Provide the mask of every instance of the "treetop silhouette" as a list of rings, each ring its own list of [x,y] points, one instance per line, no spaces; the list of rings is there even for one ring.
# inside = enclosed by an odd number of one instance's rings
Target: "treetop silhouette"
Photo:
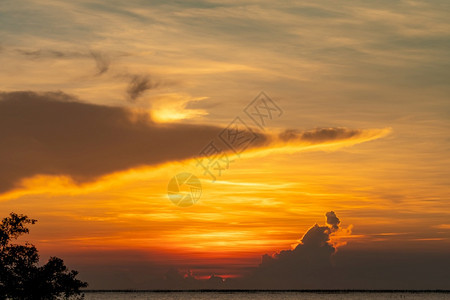
[[[35,224],[37,220],[31,219],[24,215],[20,215],[12,212],[8,217],[4,218],[0,223],[0,299],[59,299],[63,298],[68,299],[78,299],[83,298],[79,288],[87,287],[87,283],[76,279],[78,272],[67,268],[62,259],[55,257],[51,257],[45,265],[39,267],[39,256],[38,251],[35,246],[27,242],[23,245],[15,244],[11,242],[24,234],[28,234],[29,230],[27,226]]]

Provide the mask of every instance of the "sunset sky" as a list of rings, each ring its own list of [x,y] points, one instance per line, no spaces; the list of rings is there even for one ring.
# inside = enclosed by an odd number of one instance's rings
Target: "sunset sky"
[[[69,267],[76,269],[92,289],[171,288],[169,269],[202,281],[212,275],[240,280],[252,287],[292,287],[277,284],[265,272],[262,256],[267,253],[280,274],[284,272],[282,249],[299,256],[309,254],[305,232],[314,233],[314,224],[325,230],[325,246],[335,250],[325,258],[339,279],[321,286],[308,277],[299,288],[397,288],[450,289],[450,1],[214,1],[105,1],[7,0],[0,3],[0,218],[14,211],[39,220],[25,239],[37,246],[43,263],[51,256],[61,257]],[[175,175],[185,172],[199,177],[203,189],[199,201],[190,207],[177,206],[168,198],[168,183]],[[230,164],[213,180],[198,164],[198,159],[212,159],[203,152],[212,141],[219,145]],[[254,139],[238,154],[227,148],[220,138],[238,122]],[[273,110],[258,109],[267,117],[251,115],[262,96]],[[298,258],[296,268],[316,270],[314,260]],[[324,214],[333,211],[341,221],[335,229]]]

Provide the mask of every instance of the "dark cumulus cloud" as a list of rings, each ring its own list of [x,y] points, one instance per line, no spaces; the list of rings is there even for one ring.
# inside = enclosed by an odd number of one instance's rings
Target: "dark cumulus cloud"
[[[325,225],[321,226],[316,224],[309,229],[303,236],[299,244],[292,250],[284,250],[272,256],[266,254],[262,256],[262,261],[253,274],[246,278],[244,284],[255,288],[263,285],[269,288],[280,289],[305,288],[320,289],[323,285],[322,280],[332,280],[333,274],[332,256],[336,250],[334,246],[330,242],[330,235],[339,230],[339,220],[334,212],[331,211],[326,213],[327,220]]]
[[[331,226],[332,229],[334,230],[338,230],[339,228],[340,221],[338,217],[336,216],[335,212],[331,211],[329,212],[327,212],[326,215],[327,220],[326,223]]]
[[[407,290],[422,289],[448,289],[450,276],[450,256],[446,250],[431,251],[424,251],[420,249],[409,249],[407,244],[401,249],[391,249],[387,247],[381,250],[350,248],[348,246],[336,248],[330,240],[332,235],[346,229],[341,227],[341,222],[334,211],[326,212],[326,225],[314,224],[303,236],[299,244],[292,250],[284,250],[274,255],[263,255],[261,263],[252,274],[239,280],[233,280],[227,284],[236,288],[263,289],[403,289]]]
[[[292,250],[284,250],[274,255],[270,255],[266,254],[262,256],[261,264],[253,270],[250,274],[238,279],[225,279],[219,276],[212,274],[208,280],[198,280],[189,272],[181,272],[173,268],[169,269],[164,279],[156,283],[161,287],[171,289],[319,289],[324,287],[323,281],[333,282],[333,278],[335,274],[333,267],[331,258],[336,251],[335,247],[330,243],[330,235],[339,230],[339,226],[340,222],[335,213],[332,211],[326,213],[327,220],[325,225],[321,226],[316,224],[309,229],[302,237],[300,243]]]
[[[450,255],[446,249],[434,250],[412,249],[405,245],[403,249],[391,249],[387,247],[381,250],[339,247],[339,252],[329,239],[332,235],[344,229],[340,227],[341,222],[334,212],[326,212],[326,225],[315,224],[302,237],[299,244],[293,250],[283,250],[273,255],[266,254],[262,256],[261,263],[247,274],[240,278],[223,278],[213,274],[207,279],[197,279],[191,271],[185,271],[171,267],[163,279],[148,281],[145,288],[180,289],[282,290],[343,290],[360,289],[379,290],[383,289],[410,290],[448,290],[450,275]]]

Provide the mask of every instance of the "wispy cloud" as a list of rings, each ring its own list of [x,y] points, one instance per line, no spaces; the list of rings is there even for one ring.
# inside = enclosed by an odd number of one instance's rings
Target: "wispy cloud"
[[[152,79],[150,75],[131,75],[131,78],[128,85],[127,92],[130,101],[134,102],[137,98],[141,96],[145,91],[149,90],[154,89],[160,86],[160,82],[154,79]]]
[[[98,71],[98,75],[102,75],[104,73],[108,71],[111,63],[111,61],[110,57],[103,53],[98,51],[91,51],[90,53],[94,59],[95,60]]]

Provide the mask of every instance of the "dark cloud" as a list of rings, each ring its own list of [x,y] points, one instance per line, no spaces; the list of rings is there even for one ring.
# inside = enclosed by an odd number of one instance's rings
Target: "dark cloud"
[[[137,74],[135,75],[131,75],[131,79],[130,79],[128,87],[126,91],[128,96],[129,100],[133,102],[142,95],[145,91],[157,88],[161,85],[161,82],[157,80],[153,79],[152,79],[150,75],[141,75]]]
[[[316,224],[303,235],[299,244],[292,250],[284,250],[274,255],[270,255],[266,254],[262,256],[261,264],[250,273],[242,278],[225,280],[219,276],[211,275],[208,280],[198,280],[189,272],[181,272],[175,268],[171,268],[161,283],[163,288],[172,289],[286,289],[294,289],[309,288],[318,289],[323,286],[323,280],[331,280],[333,276],[333,267],[331,261],[331,257],[335,252],[336,249],[330,243],[330,235],[339,229],[338,225],[335,230],[333,226],[320,226]],[[333,223],[338,224],[336,215],[332,212],[328,212],[326,216],[334,217]]]
[[[100,250],[86,249],[82,251],[75,251],[64,254],[65,260],[79,270],[81,279],[88,281],[92,289],[165,289],[169,290],[190,289],[317,289],[353,289],[448,290],[450,277],[450,255],[445,247],[441,249],[420,249],[404,244],[402,249],[387,246],[376,249],[356,248],[348,245],[337,250],[330,242],[330,236],[336,231],[330,226],[322,226],[315,224],[303,236],[300,243],[292,250],[285,250],[273,255],[263,255],[260,265],[250,269],[230,259],[229,264],[211,262],[203,264],[182,254],[174,254],[137,250]],[[214,274],[220,269],[220,274],[235,273],[247,274],[240,278],[225,278]],[[338,217],[330,212],[326,214]],[[199,272],[204,279],[199,279]]]
[[[330,235],[339,229],[336,215],[332,212],[326,213],[327,221],[331,218],[336,218],[329,221],[334,223],[332,226],[320,226],[316,224],[309,229],[303,236],[299,244],[292,250],[284,250],[272,256],[268,255],[263,255],[261,264],[256,269],[253,274],[246,278],[241,282],[237,281],[236,283],[250,286],[256,288],[259,286],[265,286],[269,288],[280,289],[305,288],[319,289],[323,285],[322,280],[331,280],[333,271],[331,257],[335,253],[336,249],[330,242]]]
[[[336,215],[333,211],[331,211],[326,213],[327,220],[326,223],[331,226],[332,230],[338,230],[340,222],[339,218]]]
[[[153,165],[196,157],[213,140],[219,143],[218,134],[224,129],[216,126],[179,124],[159,124],[152,121],[147,114],[133,114],[125,108],[90,104],[81,102],[77,99],[61,92],[44,93],[26,92],[2,92],[0,96],[0,165],[0,193],[14,188],[22,179],[37,175],[68,175],[77,182],[84,182],[94,180],[102,175],[143,165]],[[279,140],[271,136],[255,132],[257,138],[248,147],[266,147]],[[317,140],[323,141],[324,137],[314,140],[314,131],[306,134],[299,133],[296,137],[308,136],[307,142],[313,143]],[[147,87],[146,78],[137,80],[137,91]],[[221,149],[229,149],[223,143]],[[337,131],[343,132],[342,128]]]
[[[274,255],[263,254],[261,264],[249,274],[241,278],[228,279],[216,278],[212,274],[209,280],[197,280],[190,272],[189,276],[178,271],[178,280],[165,280],[163,287],[170,289],[184,288],[189,289],[227,289],[288,290],[365,289],[374,290],[378,289],[417,290],[436,289],[447,290],[450,277],[450,254],[446,250],[436,251],[422,251],[418,249],[398,250],[386,248],[382,250],[354,249],[339,248],[339,252],[330,242],[330,236],[339,231],[340,220],[333,211],[326,213],[328,226],[314,225],[304,234],[299,244],[292,250],[284,250]],[[163,284],[157,281],[148,284],[153,287],[157,284]]]
[[[105,174],[142,165],[152,165],[195,157],[222,129],[214,126],[178,124],[156,124],[146,115],[132,115],[126,108],[105,106],[83,103],[65,93],[12,92],[14,93],[0,93],[0,138],[2,146],[0,150],[0,192],[10,189],[22,179],[38,174],[59,175],[67,175],[79,182],[89,181]],[[266,140],[263,135],[252,146],[261,145]]]

